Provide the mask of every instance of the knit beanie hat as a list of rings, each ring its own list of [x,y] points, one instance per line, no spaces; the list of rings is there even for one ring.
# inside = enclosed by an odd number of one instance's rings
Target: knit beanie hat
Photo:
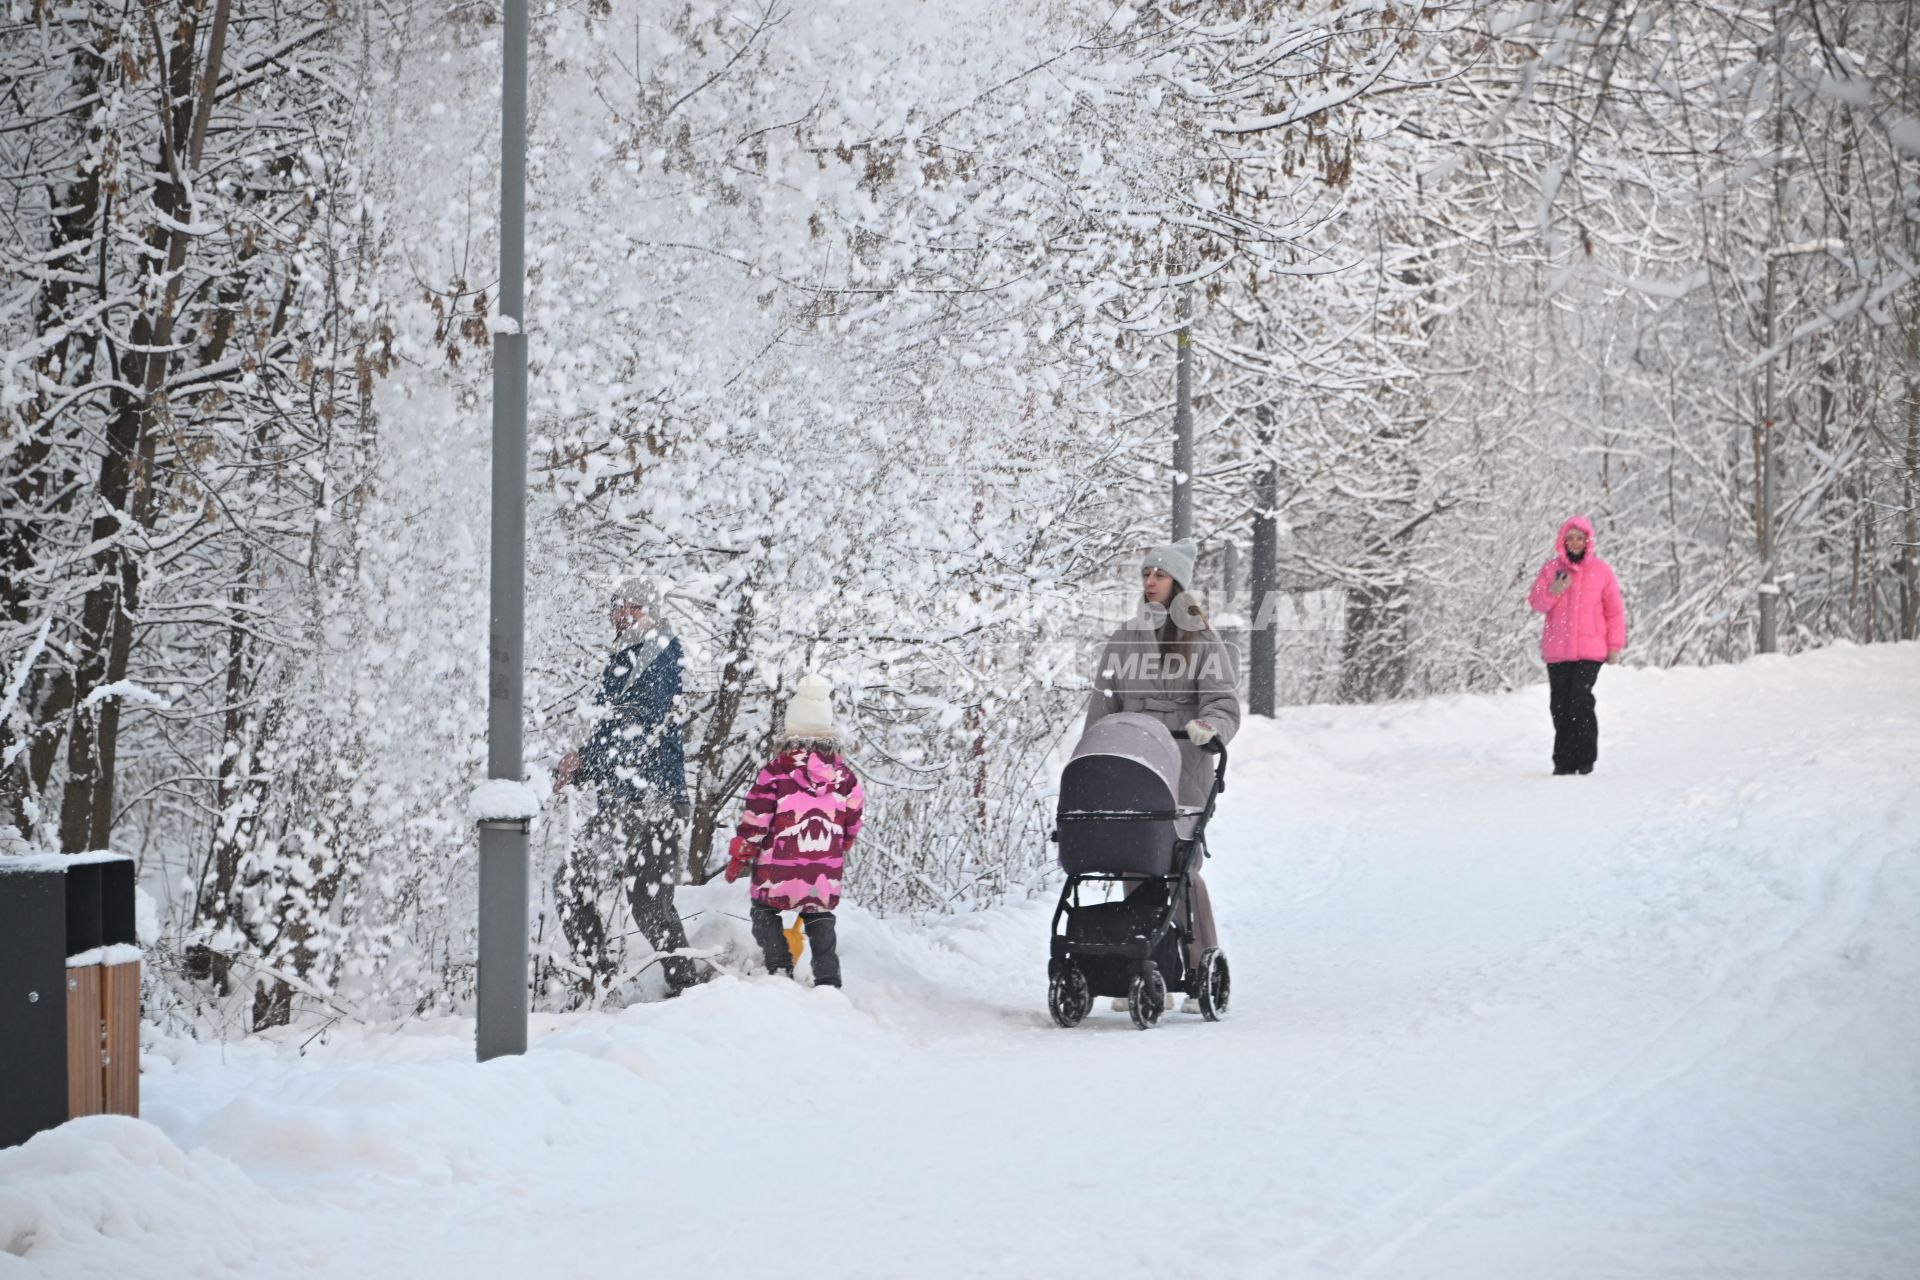
[[[1151,548],[1143,558],[1142,569],[1158,568],[1173,578],[1184,588],[1193,588],[1198,549],[1193,539],[1187,538],[1172,543]]]
[[[808,674],[799,681],[794,696],[787,705],[782,735],[791,738],[830,738],[838,736],[831,703],[832,685],[827,679],[817,674]]]
[[[655,586],[648,578],[635,576],[627,579],[619,584],[611,594],[610,606],[628,605],[641,608],[651,615],[658,610],[659,596]]]

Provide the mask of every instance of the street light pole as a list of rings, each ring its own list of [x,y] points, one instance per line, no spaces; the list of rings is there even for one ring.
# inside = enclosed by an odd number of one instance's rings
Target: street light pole
[[[1193,452],[1191,350],[1192,297],[1190,284],[1182,286],[1179,307],[1180,325],[1177,336],[1176,406],[1172,538],[1176,541],[1192,537]]]
[[[525,549],[527,358],[524,309],[524,254],[527,73],[527,0],[505,0],[501,159],[500,276],[492,345],[493,379],[489,657],[488,770],[490,779],[522,780],[523,668]],[[480,822],[476,1048],[479,1061],[526,1051],[528,1021],[528,822],[524,819]]]
[[[1758,652],[1769,654],[1777,652],[1780,587],[1777,552],[1777,424],[1775,394],[1776,355],[1768,354],[1762,391],[1760,453],[1756,460],[1759,471],[1758,547],[1760,562]],[[1775,340],[1777,255],[1770,251],[1767,256],[1763,308],[1763,331],[1767,352],[1772,353]],[[1776,165],[1774,188],[1775,199],[1770,240],[1777,241],[1782,233],[1782,215],[1787,165]],[[1776,103],[1774,117],[1774,155],[1784,154],[1784,113]]]
[[[1276,690],[1275,626],[1272,599],[1278,576],[1278,549],[1277,526],[1278,488],[1277,467],[1271,456],[1273,407],[1265,403],[1255,408],[1262,467],[1255,481],[1250,605],[1253,621],[1248,633],[1251,650],[1249,664],[1249,709],[1252,714],[1271,717],[1275,714]]]

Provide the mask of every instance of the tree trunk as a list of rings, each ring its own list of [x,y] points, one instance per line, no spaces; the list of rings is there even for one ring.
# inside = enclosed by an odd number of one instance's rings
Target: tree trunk
[[[737,771],[723,772],[734,737],[733,731],[743,699],[752,631],[755,621],[754,594],[759,575],[757,569],[742,587],[740,607],[729,633],[727,661],[722,671],[720,686],[696,759],[700,786],[696,789],[689,845],[689,880],[696,884],[705,883],[713,875],[709,867],[713,841],[724,808],[731,800]]]
[[[226,706],[222,757],[218,767],[216,787],[216,821],[195,904],[194,923],[217,929],[229,921],[240,860],[254,823],[239,813],[239,804],[249,785],[247,778],[238,776],[244,762],[250,762],[248,715],[248,633],[240,620],[247,593],[238,586],[229,594],[234,616],[229,628],[226,682]],[[251,566],[251,554],[243,554],[239,575],[243,582]],[[206,883],[211,870],[212,884]]]
[[[208,66],[196,77],[197,22],[188,14],[174,30],[175,40],[168,54],[167,99],[173,109],[164,110],[153,202],[170,226],[155,225],[147,238],[155,251],[164,251],[166,285],[154,311],[137,316],[131,328],[132,346],[120,362],[125,386],[140,388],[137,395],[117,388],[96,490],[103,513],[93,524],[95,584],[87,593],[82,611],[81,656],[76,665],[60,828],[61,847],[70,852],[107,847],[112,821],[120,700],[110,696],[88,705],[99,688],[125,681],[130,666],[133,618],[138,606],[140,563],[125,542],[121,512],[130,514],[134,527],[150,525],[155,510],[157,438],[167,416],[165,384],[192,218],[187,182],[198,161],[197,146],[216,93],[230,0],[220,0],[210,41]],[[156,50],[163,48],[159,4],[147,0],[147,19]],[[192,136],[194,149],[184,151],[176,142]]]
[[[40,417],[51,406],[46,391],[21,414],[27,438],[7,459],[7,519],[0,523],[0,620],[24,627],[33,623],[34,604],[26,586],[49,518],[68,512],[81,488],[54,449],[59,424]],[[55,727],[73,703],[71,671],[54,674],[33,673],[23,693],[40,733],[0,783],[5,799],[5,820],[25,831],[28,799],[43,793],[60,753],[61,738]],[[46,263],[73,266],[65,248],[88,244],[105,225],[99,167],[87,168],[59,194]],[[34,366],[43,386],[60,385],[75,367],[90,367],[95,351],[84,331],[74,328],[42,353]],[[35,332],[55,330],[66,315],[78,288],[67,271],[46,280],[36,312]],[[100,93],[106,67],[93,43],[84,41],[74,55],[76,100],[85,104]],[[17,743],[9,724],[0,721],[0,759]],[[101,130],[95,127],[87,136],[98,144]],[[49,474],[50,465],[62,469],[57,478]],[[74,109],[82,119],[90,108]],[[42,507],[50,496],[54,506]]]
[[[1407,673],[1406,590],[1402,582],[1348,588],[1346,626],[1343,644],[1340,696],[1343,702],[1385,701],[1399,696],[1405,689]]]
[[[67,774],[60,821],[60,845],[65,852],[82,852],[106,847],[113,792],[113,748],[118,729],[117,699],[107,697],[89,705],[96,690],[125,678],[131,638],[130,615],[137,604],[138,571],[119,536],[124,530],[119,513],[127,510],[133,482],[130,461],[136,455],[140,416],[138,402],[123,392],[115,393],[116,411],[111,421],[95,491],[103,512],[93,523],[95,585],[87,592],[82,609],[80,651],[74,668],[70,722],[67,737]],[[146,346],[152,337],[143,319],[134,323],[134,344]]]

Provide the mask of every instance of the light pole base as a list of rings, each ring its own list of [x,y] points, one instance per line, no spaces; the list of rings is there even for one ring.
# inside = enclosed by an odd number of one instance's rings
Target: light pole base
[[[500,1056],[524,1054],[528,1041],[529,993],[529,957],[527,928],[529,900],[528,826],[524,821],[487,821],[479,824],[479,885],[476,1049],[479,1062]]]

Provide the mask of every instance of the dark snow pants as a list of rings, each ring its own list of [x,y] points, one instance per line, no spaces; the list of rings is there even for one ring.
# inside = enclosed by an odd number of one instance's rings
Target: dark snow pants
[[[1593,690],[1602,665],[1600,661],[1585,660],[1549,663],[1550,711],[1554,728],[1553,765],[1556,774],[1588,772],[1597,761],[1598,725]]]
[[[1194,936],[1189,948],[1189,965],[1198,971],[1206,951],[1218,947],[1218,935],[1207,886],[1196,868],[1190,879],[1194,914]]]
[[[674,887],[679,875],[685,823],[674,815],[643,815],[630,806],[610,804],[603,799],[601,807],[590,821],[574,858],[562,867],[554,882],[562,925],[573,953],[597,972],[610,970],[608,931],[596,897],[609,874],[616,875],[624,888],[636,926],[657,953],[685,950],[688,939],[674,902]],[[670,954],[660,961],[671,995],[701,980],[692,958]]]
[[[832,911],[803,912],[808,947],[811,951],[814,979],[817,986],[841,986],[841,971],[837,948],[836,922]],[[793,959],[782,926],[782,913],[756,903],[749,911],[753,935],[762,950],[763,959],[769,973],[792,973]]]
[[[634,921],[656,952],[663,954],[662,967],[671,994],[699,981],[692,958],[664,953],[687,949],[688,938],[674,901],[674,887],[678,878],[685,823],[671,817],[662,821],[638,823],[630,845],[633,857],[626,882],[629,903]]]

